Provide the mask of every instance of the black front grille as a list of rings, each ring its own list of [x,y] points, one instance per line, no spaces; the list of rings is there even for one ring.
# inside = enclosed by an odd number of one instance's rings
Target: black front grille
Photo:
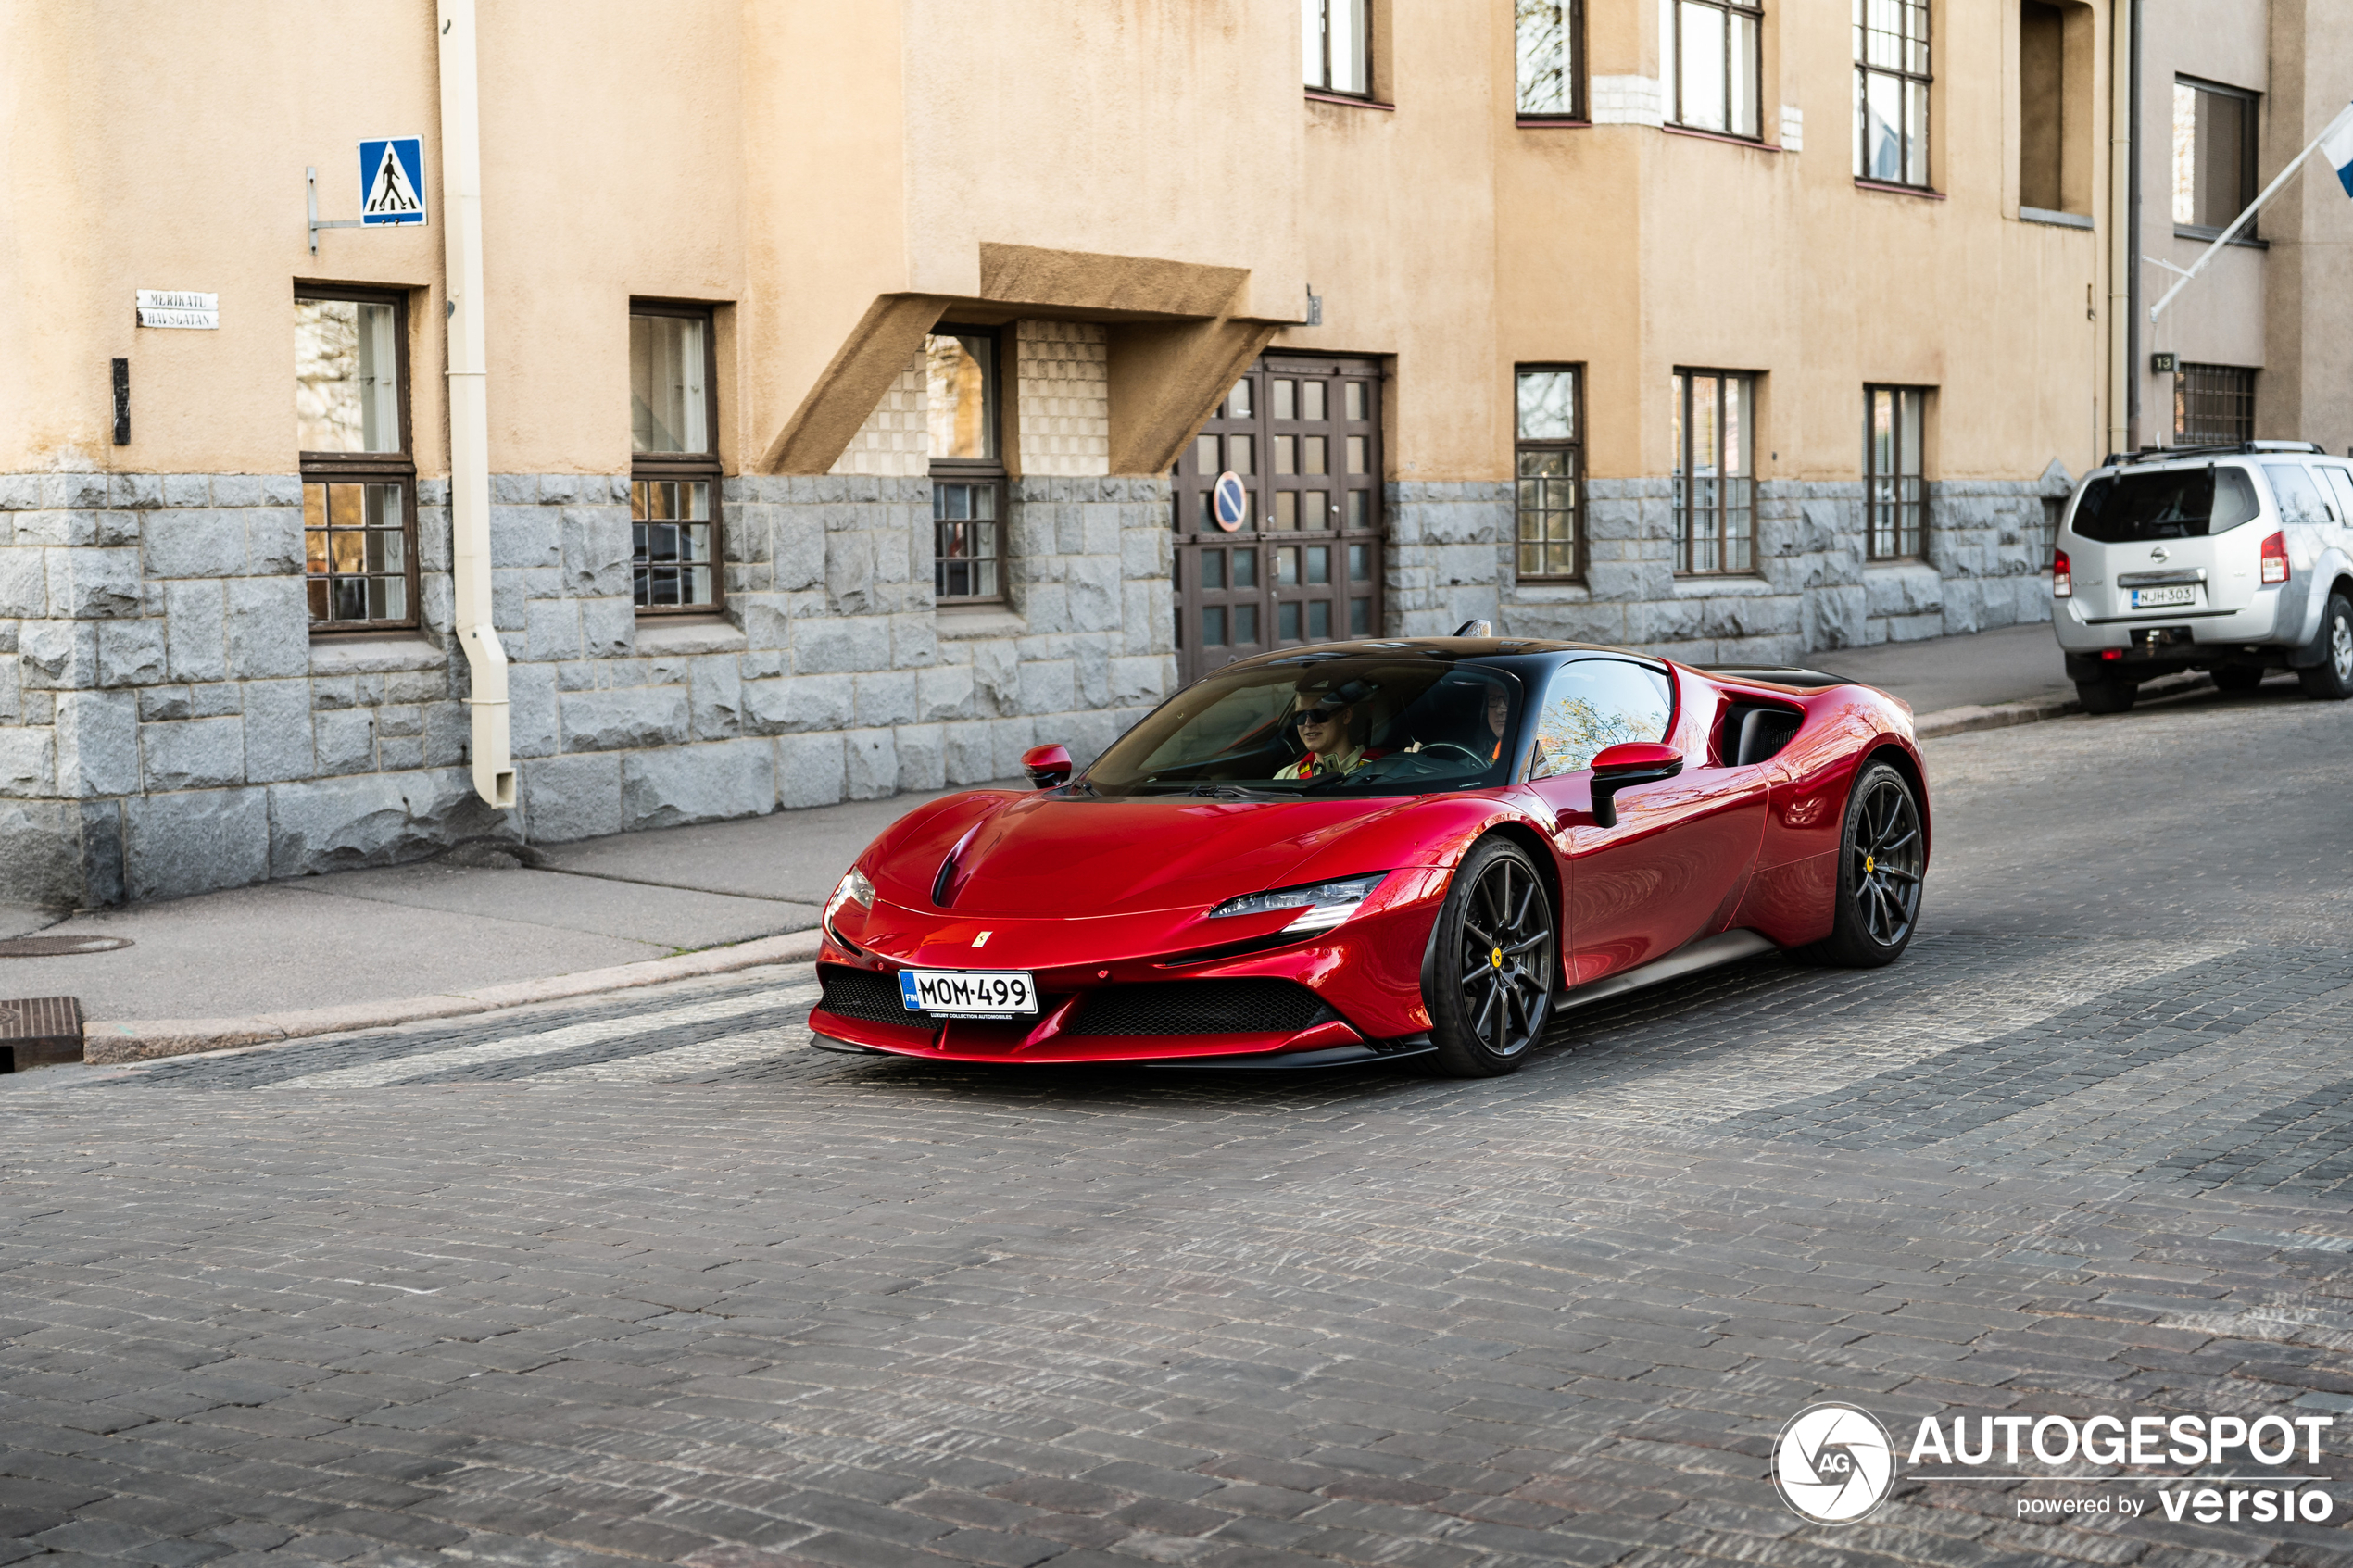
[[[912,1026],[928,1026],[931,1020],[905,1009],[897,979],[892,975],[832,964],[818,964],[817,971],[823,992],[820,1006],[826,1011],[856,1021]]]
[[[1289,1033],[1339,1017],[1313,992],[1297,983],[1276,979],[1231,979],[1119,985],[1088,996],[1068,1032],[1087,1035],[1165,1035],[1253,1033]]]

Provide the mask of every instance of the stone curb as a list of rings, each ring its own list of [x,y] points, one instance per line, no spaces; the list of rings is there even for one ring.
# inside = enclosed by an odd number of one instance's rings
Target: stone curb
[[[2057,696],[1990,705],[1964,705],[1935,711],[1915,719],[1915,737],[1920,740],[2040,721],[2082,711],[2077,698]],[[2145,682],[2140,688],[2143,698],[2160,698],[2182,694],[2211,684],[2205,674],[2187,672]]]
[[[808,930],[664,959],[481,988],[474,991],[357,1003],[238,1018],[84,1022],[83,1060],[96,1064],[125,1063],[449,1017],[633,988],[772,964],[809,961],[818,952],[819,934]]]

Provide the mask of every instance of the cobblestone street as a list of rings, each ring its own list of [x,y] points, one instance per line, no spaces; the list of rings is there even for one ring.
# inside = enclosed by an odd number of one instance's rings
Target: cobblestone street
[[[1355,1563],[1443,1568],[1580,1562],[2322,1564],[2353,1560],[2353,707],[2310,703],[2277,681],[2262,691],[1930,742],[1938,846],[1921,938],[1888,971],[1813,970],[1773,956],[1564,1017],[1553,1046],[1514,1078],[1465,1084],[1370,1071],[1308,1078],[1076,1071],[990,1075],[811,1051],[807,968],[741,973],[607,999],[126,1069],[51,1068],[0,1080],[0,1562],[179,1565],[683,1562],[698,1567]],[[2335,1512],[2322,1524],[2169,1521],[2144,1483],[1905,1480],[1869,1522],[1837,1531],[1802,1524],[1767,1480],[1773,1435],[1818,1398],[1862,1403],[1903,1439],[1924,1415],[2223,1412],[2334,1417],[2318,1464]],[[2145,1498],[2140,1516],[2020,1517],[2021,1495]]]

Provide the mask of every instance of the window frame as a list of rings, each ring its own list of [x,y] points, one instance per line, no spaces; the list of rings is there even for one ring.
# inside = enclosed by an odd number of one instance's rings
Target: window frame
[[[1673,573],[1680,578],[1756,576],[1755,412],[1761,372],[1680,365],[1673,370],[1676,442],[1670,506],[1676,555]],[[1718,430],[1722,430],[1722,402],[1728,383],[1745,383],[1744,418],[1741,433],[1745,470],[1739,475],[1718,474],[1717,500],[1706,509],[1715,521],[1714,537],[1719,563],[1730,543],[1730,519],[1735,509],[1748,514],[1748,532],[1743,541],[1749,557],[1743,564],[1702,569],[1692,566],[1696,535],[1689,524],[1699,509],[1690,503],[1686,487],[1697,478],[1692,461],[1693,382],[1707,377],[1718,383]],[[1738,509],[1730,505],[1724,483],[1736,478],[1749,484],[1747,504]]]
[[[1580,362],[1520,362],[1513,367],[1513,408],[1515,431],[1513,472],[1515,521],[1513,549],[1516,581],[1526,583],[1575,583],[1584,582],[1587,568],[1586,482],[1584,465],[1586,363]],[[1527,476],[1521,470],[1524,455],[1555,451],[1568,454],[1570,472],[1565,476],[1572,491],[1568,509],[1570,569],[1565,572],[1529,572],[1519,568],[1520,553],[1528,545],[1518,487],[1531,477],[1541,480],[1553,476]],[[1524,437],[1518,427],[1518,386],[1523,375],[1567,373],[1573,377],[1571,422],[1574,434],[1567,439]],[[1538,539],[1540,546],[1552,541]]]
[[[1929,537],[1924,450],[1927,438],[1929,400],[1932,388],[1915,384],[1866,383],[1863,435],[1864,533],[1866,560],[1876,564],[1924,560]],[[1878,399],[1883,395],[1893,398],[1896,469],[1883,475],[1876,468],[1877,444],[1874,438]],[[1907,396],[1919,399],[1917,451],[1905,452],[1903,402]],[[1882,500],[1877,493],[1881,480],[1892,480],[1899,486],[1907,479],[1918,484],[1917,495],[1907,500],[1899,492],[1893,500]],[[1883,532],[1893,538],[1894,549],[1882,551],[1879,545]],[[1911,508],[1913,521],[1907,539],[1904,520],[1905,508]],[[1881,526],[1882,511],[1894,514],[1885,530]],[[1907,456],[1913,466],[1905,468]]]
[[[2261,190],[2259,172],[2259,110],[2263,94],[2190,75],[2176,73],[2171,81],[2177,92],[2183,87],[2203,94],[2237,100],[2243,119],[2239,179],[2239,197],[2231,216],[2234,220]],[[2177,218],[2172,225],[2176,237],[2209,242],[2219,237],[2228,226],[2229,220],[2219,225],[2181,222]],[[2259,213],[2233,236],[2233,243],[2260,245]],[[2192,144],[2192,170],[2193,193],[2196,177],[2195,135]]]
[[[1869,9],[1883,0],[1854,0],[1856,19],[1853,25],[1855,50],[1855,125],[1856,179],[1875,185],[1892,185],[1917,191],[1934,191],[1933,152],[1934,39],[1932,0],[1918,0],[1917,8],[1922,23],[1918,45],[1929,69],[1915,73],[1907,63],[1898,68],[1871,65],[1869,59]],[[1921,93],[1921,123],[1919,129],[1920,176],[1917,181],[1909,177],[1913,150],[1910,136],[1899,129],[1901,173],[1892,179],[1870,171],[1869,91],[1871,76],[1894,78],[1905,94],[1916,84]],[[1886,0],[1910,13],[1914,0]],[[1907,50],[1913,42],[1906,34],[1902,43]]]
[[[1526,83],[1521,80],[1518,32],[1521,7],[1531,0],[1515,0],[1514,59],[1515,65],[1515,119],[1525,124],[1585,124],[1590,122],[1586,62],[1584,0],[1534,0],[1551,6],[1561,14],[1563,46],[1567,57],[1564,69],[1567,107],[1560,110],[1531,110],[1521,102]]]
[[[1671,78],[1671,111],[1667,123],[1678,128],[1763,145],[1767,122],[1763,89],[1765,12],[1763,0],[1662,0],[1671,15],[1668,34],[1672,44]],[[1683,102],[1684,50],[1682,22],[1686,4],[1703,6],[1724,14],[1725,44],[1722,56],[1724,98],[1728,108],[1727,124],[1721,128],[1698,124],[1686,118]],[[1736,16],[1745,17],[1754,23],[1756,44],[1750,82],[1757,126],[1752,132],[1732,128],[1729,109],[1732,100],[1732,19]]]
[[[650,453],[633,451],[631,463],[632,596],[634,613],[642,619],[724,614],[726,599],[725,571],[726,554],[722,496],[723,469],[719,450],[720,440],[715,306],[698,302],[634,297],[629,302],[627,315],[698,320],[703,324],[705,428],[710,449],[703,453]],[[706,604],[657,606],[635,604],[634,581],[636,563],[634,488],[638,482],[687,481],[709,483],[712,596]]]
[[[2259,368],[2197,362],[2178,361],[2173,379],[2173,445],[2183,449],[2237,445],[2254,438]],[[2187,427],[2188,402],[2194,397],[2212,398],[2228,396],[2244,398],[2243,428],[2235,428],[2232,433],[2211,436],[2193,436]],[[2207,372],[2244,378],[2244,391],[2210,385],[2194,389],[2192,372]]]
[[[1007,350],[1016,336],[1010,327],[941,321],[927,329],[926,339],[937,336],[982,337],[991,342],[993,361],[990,382],[992,403],[987,413],[995,457],[988,458],[929,458],[927,476],[933,489],[932,544],[932,580],[935,608],[990,607],[1010,604],[1010,495],[1005,458],[1009,404]],[[991,595],[950,595],[942,593],[941,521],[937,514],[937,487],[942,483],[988,486],[994,494],[994,551],[997,588]],[[984,558],[968,556],[950,558],[978,561]],[[926,384],[926,422],[928,419],[928,388]]]
[[[1365,35],[1361,69],[1364,84],[1362,90],[1331,86],[1333,50],[1331,14],[1334,0],[1302,0],[1302,8],[1314,7],[1318,18],[1321,50],[1320,81],[1305,81],[1302,63],[1302,82],[1305,93],[1364,102],[1376,102],[1373,67],[1376,50],[1374,0],[1353,0],[1362,10]]]
[[[291,300],[388,305],[394,308],[400,448],[397,452],[298,451],[299,484],[398,483],[402,488],[402,517],[408,614],[401,618],[362,621],[308,621],[311,636],[377,633],[421,628],[418,490],[413,435],[409,292],[405,290],[327,283],[296,282]],[[306,538],[304,583],[307,618],[309,583],[318,579],[308,567]]]

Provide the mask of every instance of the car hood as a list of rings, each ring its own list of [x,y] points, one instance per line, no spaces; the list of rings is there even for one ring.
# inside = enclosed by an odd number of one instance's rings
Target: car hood
[[[1238,894],[1285,885],[1295,870],[1351,833],[1413,808],[1413,798],[1275,801],[1230,801],[1189,797],[1146,800],[1093,800],[1056,796],[973,797],[984,809],[940,811],[890,850],[876,869],[900,900],[926,909],[943,860],[955,855],[948,903],[958,914],[1083,917],[1214,905]],[[1352,869],[1325,865],[1319,874],[1346,875]]]

